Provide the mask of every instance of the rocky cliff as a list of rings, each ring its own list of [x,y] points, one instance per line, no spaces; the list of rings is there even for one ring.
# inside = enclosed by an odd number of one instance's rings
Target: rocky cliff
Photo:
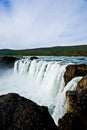
[[[87,76],[86,76],[82,78],[79,82],[77,86],[77,90],[75,91],[67,91],[66,95],[67,109],[67,113],[60,119],[58,123],[59,127],[59,130],[87,130]]]
[[[65,74],[64,75],[65,85],[73,78],[77,76],[83,76],[87,75],[87,65],[83,64],[78,64],[80,65],[68,65],[66,68]]]

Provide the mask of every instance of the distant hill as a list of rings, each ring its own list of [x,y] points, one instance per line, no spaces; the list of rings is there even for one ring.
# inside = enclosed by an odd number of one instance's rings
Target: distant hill
[[[2,56],[7,55],[12,56],[10,55],[21,56],[36,56],[34,55],[41,56],[87,56],[87,45],[81,45],[77,46],[59,46],[44,48],[38,48],[32,49],[18,50],[5,49],[1,49],[0,51],[0,55]]]

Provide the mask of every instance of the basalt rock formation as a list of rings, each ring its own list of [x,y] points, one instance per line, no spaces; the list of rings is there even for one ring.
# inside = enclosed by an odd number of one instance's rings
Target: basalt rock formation
[[[38,59],[38,57],[34,56],[32,57],[30,57],[30,59],[31,61],[35,59]]]
[[[85,130],[84,124],[78,116],[73,113],[69,113],[67,112],[61,119],[60,118],[58,124],[59,124],[58,128],[59,126],[59,130]]]
[[[5,57],[0,57],[0,68],[5,68],[5,69],[9,68],[13,68],[15,61],[20,59],[20,57],[15,57],[11,56],[13,57],[9,56],[3,56]]]
[[[87,75],[85,76],[79,81],[77,86],[77,90],[80,91],[83,89],[86,89],[87,87]]]
[[[80,65],[68,65],[66,68],[65,74],[64,75],[65,85],[73,78],[77,76],[83,76],[87,75],[87,65],[83,64],[78,64]]]
[[[55,124],[48,111],[47,107],[37,105],[37,104],[25,98],[20,96],[17,94],[10,93],[10,94],[0,96],[0,130],[58,130],[58,128]]]

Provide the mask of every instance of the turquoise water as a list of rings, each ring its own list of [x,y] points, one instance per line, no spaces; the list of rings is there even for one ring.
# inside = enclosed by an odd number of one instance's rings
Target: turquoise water
[[[37,56],[40,60],[49,61],[57,61],[64,64],[65,62],[65,64],[68,63],[81,64],[86,64],[87,66],[87,56]],[[29,58],[32,56],[28,56]],[[26,58],[26,57],[25,56],[25,58]]]

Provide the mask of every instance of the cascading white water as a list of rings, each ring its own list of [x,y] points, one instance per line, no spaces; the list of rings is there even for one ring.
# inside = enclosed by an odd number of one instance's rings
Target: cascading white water
[[[41,97],[42,101],[38,104],[44,105],[43,104],[49,107],[51,106],[55,106],[56,101],[55,99],[58,94],[58,93],[62,92],[62,91],[64,87],[64,81],[63,76],[65,71],[66,65],[62,65],[61,63],[52,61],[50,62],[44,61],[40,61],[36,60],[30,61],[28,59],[24,60],[21,60],[16,62],[14,68],[14,72],[24,75],[22,74],[26,74],[27,71],[27,77],[29,78],[28,80],[32,79],[39,87],[36,89],[39,89],[40,93],[38,93]]]
[[[67,107],[66,100],[66,93],[69,89],[70,90],[72,91],[76,89],[77,84],[79,80],[81,80],[82,77],[75,77],[77,78],[73,78],[64,88],[63,91],[59,94],[58,94],[57,98],[57,102],[55,106],[55,108],[52,116],[53,116],[55,123],[58,124],[59,117],[60,119],[66,112]]]
[[[82,78],[76,78],[74,79],[66,85],[66,87],[64,87],[65,85],[64,80],[64,73],[67,65],[66,64],[62,64],[61,61],[52,61],[34,60],[32,61],[27,58],[25,59],[19,60],[15,62],[14,69],[14,71],[10,73],[10,72],[4,77],[0,79],[0,86],[2,86],[0,89],[0,94],[5,94],[11,92],[19,93],[21,95],[25,97],[34,101],[40,105],[43,105],[48,106],[50,112],[56,123],[57,123],[58,119],[66,112],[66,105],[65,98],[65,94],[67,90],[74,90],[77,84],[77,82]]]

